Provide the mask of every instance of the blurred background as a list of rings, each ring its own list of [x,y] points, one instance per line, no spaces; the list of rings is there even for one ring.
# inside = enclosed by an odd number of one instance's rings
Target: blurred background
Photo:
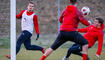
[[[51,45],[54,41],[55,40],[58,33],[58,2],[57,4],[58,0],[34,0],[32,1],[36,4],[35,5],[34,11],[38,17],[39,27],[40,33],[40,37],[38,41],[35,41],[36,35],[35,31],[32,37],[32,44],[36,44],[37,45],[46,47],[46,48],[51,46]],[[1,49],[0,53],[0,57],[5,57],[3,55],[7,54],[8,53],[9,55],[10,43],[10,0],[0,0],[0,51]],[[90,15],[89,15],[85,17],[89,20],[93,20],[92,19],[99,16],[103,18],[105,21],[105,0],[79,0],[78,6],[80,10],[83,6],[88,6],[90,9],[91,10]],[[21,11],[27,9],[27,7],[29,0],[16,0],[16,14],[19,14],[20,12]],[[60,11],[62,12],[69,3],[69,0],[60,0]],[[20,35],[21,31],[21,20],[18,20],[17,18],[16,24],[17,23],[16,27],[17,39],[19,35]],[[66,43],[65,44],[61,46],[61,48],[65,48],[69,47],[74,43],[68,42]],[[79,24],[79,28],[80,28],[87,27],[82,25],[82,24]],[[104,48],[102,49],[105,49],[105,41],[104,39],[104,45],[103,43],[104,47],[103,45]],[[95,49],[97,46],[97,42],[94,47]],[[4,51],[5,51],[5,53],[1,52]],[[104,28],[104,32],[105,34],[105,30]],[[25,48],[23,47],[22,47],[23,49]],[[2,59],[5,60],[5,59],[6,58]],[[103,50],[104,51],[105,53],[105,50]],[[105,40],[105,37],[104,38]],[[0,59],[1,60],[1,58]]]
[[[49,47],[53,42],[55,40],[58,33],[58,0],[34,0],[32,1],[36,4],[35,5],[34,11],[38,17],[39,27],[40,32],[40,36],[39,41],[35,41],[36,35],[35,31],[34,33],[34,36],[32,37],[33,41],[32,39],[33,42],[31,42],[42,46],[44,46]],[[78,4],[78,8],[80,9],[84,6],[88,6],[90,9],[91,10],[90,15],[89,15],[85,17],[89,20],[92,20],[96,17],[103,17],[101,18],[105,19],[105,12],[104,12],[105,10],[104,5],[105,1],[103,0],[91,0],[93,1],[89,0],[79,0]],[[18,15],[20,12],[21,11],[24,9],[27,9],[27,5],[29,1],[30,0],[21,0],[23,1],[19,0],[16,0],[17,6],[16,5],[17,13]],[[69,3],[69,0],[60,0],[60,12],[62,12],[66,7]],[[17,27],[16,25],[17,29],[17,36],[19,35],[21,31],[20,20],[17,20]],[[62,47],[69,47],[71,45],[69,41],[68,43],[63,45]],[[79,26],[79,28],[82,28],[87,27],[85,26],[80,23]],[[104,31],[105,33],[105,28]]]
[[[10,54],[10,0],[0,0],[0,60],[8,60],[5,56],[6,54]]]

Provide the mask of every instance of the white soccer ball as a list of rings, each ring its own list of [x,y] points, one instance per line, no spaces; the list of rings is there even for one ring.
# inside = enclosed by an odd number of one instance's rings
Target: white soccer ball
[[[81,10],[81,11],[84,15],[88,15],[90,12],[90,8],[86,6],[84,6]]]

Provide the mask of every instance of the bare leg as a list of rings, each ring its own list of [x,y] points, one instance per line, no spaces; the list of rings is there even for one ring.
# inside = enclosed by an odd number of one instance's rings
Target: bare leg
[[[48,48],[43,55],[47,56],[46,57],[50,55],[53,51],[53,49],[49,48]]]
[[[88,48],[88,44],[83,46],[82,45],[83,56],[83,60],[87,60]]]
[[[47,56],[48,57],[53,51],[53,49],[52,48],[48,48],[44,54],[43,55],[41,59],[39,60],[45,60]]]

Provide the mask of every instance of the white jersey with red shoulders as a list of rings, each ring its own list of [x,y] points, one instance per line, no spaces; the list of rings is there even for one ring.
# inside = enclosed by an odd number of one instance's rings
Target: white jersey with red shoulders
[[[33,29],[34,25],[33,20],[33,16],[36,14],[34,13],[31,15],[27,15],[27,10],[25,10],[25,11],[22,15],[21,25],[22,31],[26,30],[30,32],[31,33],[33,33]]]

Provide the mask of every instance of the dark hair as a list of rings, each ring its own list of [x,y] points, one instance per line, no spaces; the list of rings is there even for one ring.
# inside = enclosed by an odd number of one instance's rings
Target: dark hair
[[[34,0],[29,0],[29,3],[34,4],[33,1]]]
[[[70,0],[71,4],[75,4],[77,1],[78,0]]]
[[[97,18],[95,19],[99,21],[99,23],[103,24],[104,22],[105,21],[101,18],[99,17],[95,17]]]
[[[32,1],[29,1],[29,3],[34,4]]]

